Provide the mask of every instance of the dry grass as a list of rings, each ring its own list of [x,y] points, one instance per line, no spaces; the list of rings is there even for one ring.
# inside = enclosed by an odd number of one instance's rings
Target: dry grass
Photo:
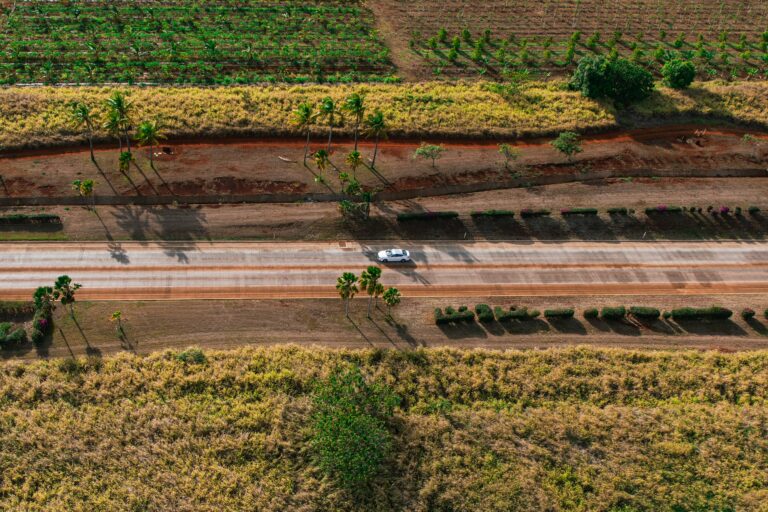
[[[127,88],[136,107],[136,120],[162,117],[171,137],[199,137],[299,135],[292,126],[292,112],[300,102],[318,103],[325,95],[341,100],[355,90],[366,94],[368,109],[380,108],[386,113],[392,136],[445,138],[452,137],[507,137],[551,134],[566,129],[579,131],[605,129],[617,126],[618,122],[613,108],[564,90],[563,82],[531,82],[523,85],[516,93],[486,82],[430,83],[417,84],[277,86],[216,88]],[[0,90],[0,146],[4,149],[61,145],[84,142],[84,135],[68,122],[68,105],[74,101],[83,101],[93,106],[99,116],[104,101],[113,89],[106,87],[55,88],[50,87],[28,88],[11,87]],[[768,126],[768,82],[710,83],[697,85],[689,91],[677,92],[662,88],[653,98],[635,107],[636,114],[650,118],[677,115],[698,115]],[[108,140],[106,132],[98,132],[98,138]],[[351,133],[350,123],[339,132]],[[318,133],[326,131],[324,127],[315,127]]]
[[[0,507],[7,510],[720,510],[764,510],[767,500],[768,352],[725,354],[693,352],[646,352],[577,349],[517,352],[437,350],[406,351],[338,351],[286,347],[209,353],[202,365],[179,362],[170,352],[143,357],[124,355],[103,359],[8,363],[0,368],[0,472]],[[350,361],[360,364],[365,375],[390,384],[404,400],[392,426],[396,450],[375,485],[355,501],[321,476],[306,448],[309,393],[313,380]]]

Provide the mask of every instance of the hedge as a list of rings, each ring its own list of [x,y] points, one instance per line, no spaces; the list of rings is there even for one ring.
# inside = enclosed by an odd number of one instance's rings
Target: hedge
[[[557,319],[572,318],[574,315],[574,308],[557,308],[555,309],[546,309],[544,312],[544,316],[547,318],[553,318]]]
[[[755,318],[754,317],[756,313],[753,309],[749,308],[744,308],[741,313],[742,318],[746,320],[751,320],[749,319]]]
[[[552,213],[548,210],[544,209],[530,209],[526,208],[526,209],[521,210],[520,214],[522,218],[527,218],[544,216],[548,216]]]
[[[537,310],[528,311],[527,307],[518,308],[515,306],[511,306],[509,310],[505,310],[497,305],[494,310],[497,321],[502,322],[515,320],[524,321],[531,320],[537,318],[541,313]]]
[[[397,220],[401,222],[403,221],[418,220],[441,219],[453,219],[459,216],[458,212],[450,211],[435,211],[433,212],[413,212],[399,213],[397,216]]]
[[[629,313],[636,318],[640,318],[648,320],[653,320],[658,319],[661,313],[658,309],[650,307],[645,307],[633,306],[629,308]]]
[[[486,304],[477,304],[475,307],[475,311],[477,315],[478,320],[483,323],[489,323],[494,321],[494,315],[492,309]]]
[[[21,317],[22,316],[33,315],[35,311],[33,302],[9,301],[0,301],[0,319]]]
[[[59,216],[54,214],[10,214],[12,215],[0,216],[0,225],[38,224],[61,224],[61,220]]]
[[[650,215],[651,214],[676,213],[683,213],[683,208],[679,206],[671,206],[661,205],[656,207],[650,207],[645,209],[645,213]]]
[[[584,311],[584,317],[587,318],[597,318],[599,314],[599,312],[597,308],[589,308]]]
[[[475,314],[465,306],[458,307],[458,311],[449,306],[445,308],[444,312],[439,308],[435,308],[435,320],[436,324],[447,324],[465,322],[473,322],[475,318]]]
[[[627,215],[628,213],[628,209],[624,207],[613,207],[607,209],[607,213],[614,215]]]
[[[471,212],[471,217],[514,217],[515,213],[509,210],[495,210],[491,209],[493,210],[475,211]]]
[[[0,348],[3,348],[20,345],[27,341],[27,334],[23,327],[19,326],[14,329],[14,324],[9,322],[0,323]]]
[[[747,213],[754,215],[760,212],[761,211],[759,207],[755,206],[749,206],[747,211],[749,212]]]
[[[570,208],[561,210],[560,214],[564,216],[575,215],[597,215],[599,211],[595,208]]]
[[[602,318],[616,320],[624,318],[626,315],[626,308],[623,306],[616,307],[606,307],[602,308],[601,315]]]
[[[727,319],[731,317],[733,313],[730,309],[716,306],[714,306],[707,308],[697,308],[685,307],[672,310],[671,317],[676,320],[681,319]]]

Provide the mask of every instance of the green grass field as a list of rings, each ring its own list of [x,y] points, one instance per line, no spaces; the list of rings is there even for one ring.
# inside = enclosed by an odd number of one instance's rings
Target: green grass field
[[[145,357],[126,355],[101,359],[5,363],[0,369],[0,508],[8,510],[452,510],[759,511],[768,503],[768,408],[768,352],[725,354],[693,352],[646,352],[577,349],[517,352],[439,350],[399,351],[340,351],[286,347],[209,353],[204,364],[180,361],[170,352]],[[358,364],[369,381],[389,384],[402,399],[389,426],[394,446],[372,487],[353,497],[319,471],[307,443],[313,381],[349,364]]]

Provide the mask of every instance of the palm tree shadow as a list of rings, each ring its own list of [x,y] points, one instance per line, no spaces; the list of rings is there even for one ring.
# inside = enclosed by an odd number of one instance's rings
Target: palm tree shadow
[[[134,166],[139,172],[142,176],[147,184],[151,188],[155,195],[160,195],[159,192],[148,178],[147,176],[135,160],[132,161],[132,162]]]
[[[100,174],[106,182],[112,191],[115,196],[116,196],[120,195],[116,189],[113,185],[111,181],[96,160],[92,160],[92,162],[97,169]]]
[[[150,166],[150,167],[168,191],[170,195],[173,195],[173,192],[171,186],[167,183],[159,172],[156,168],[153,161],[151,161]]]
[[[349,321],[355,328],[359,333],[365,340],[369,345],[374,346],[370,339],[365,334],[355,322],[351,317],[346,317]]]

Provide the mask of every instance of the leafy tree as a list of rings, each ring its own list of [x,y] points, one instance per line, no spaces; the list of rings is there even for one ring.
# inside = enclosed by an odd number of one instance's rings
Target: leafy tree
[[[345,302],[345,316],[349,317],[349,302],[355,295],[359,291],[357,285],[358,278],[353,273],[345,272],[337,280],[336,288],[340,296]]]
[[[505,168],[509,168],[510,162],[515,161],[520,157],[520,151],[516,148],[509,144],[503,143],[498,145],[499,149],[499,153],[503,156],[505,161],[504,164]]]
[[[129,169],[131,161],[133,163],[133,154],[128,151],[121,151],[119,155],[119,170],[123,173],[127,173]]]
[[[603,56],[587,56],[580,60],[569,85],[571,89],[578,90],[586,97],[597,99],[602,98],[610,98],[621,104],[627,104],[647,98],[653,89],[653,78],[651,74],[640,66],[622,58],[610,59]]]
[[[567,131],[559,134],[557,138],[550,143],[555,149],[564,154],[569,162],[571,161],[573,155],[582,152],[583,150],[580,143],[580,136],[574,132]]]
[[[436,160],[440,158],[445,150],[445,148],[441,145],[433,145],[422,142],[420,146],[415,150],[414,157],[420,157],[431,160],[433,169],[436,165]]]
[[[376,109],[372,114],[368,115],[365,121],[364,132],[367,137],[373,136],[375,141],[373,157],[371,163],[371,167],[375,168],[378,149],[380,139],[386,139],[387,135],[387,124],[384,115],[380,110]]]
[[[353,116],[355,125],[354,126],[354,152],[358,151],[359,128],[363,121],[366,109],[364,102],[364,97],[357,93],[353,93],[345,102],[343,108]]]
[[[66,275],[59,276],[54,284],[54,290],[56,296],[63,306],[69,306],[70,312],[70,316],[74,319],[74,311],[75,295],[76,291],[82,287],[82,285],[77,283],[73,283],[70,277]]]
[[[319,111],[314,118],[320,119],[327,123],[329,130],[329,135],[327,149],[328,154],[330,154],[333,131],[334,127],[337,126],[337,122],[341,121],[343,114],[331,97],[325,97],[320,104]]]
[[[131,152],[129,132],[131,128],[131,116],[133,109],[133,105],[124,93],[120,91],[114,91],[112,95],[106,100],[106,105],[108,112],[108,124],[113,125],[117,132],[122,134],[126,141],[127,152]],[[109,129],[111,127],[105,126]]]
[[[122,312],[119,310],[115,311],[110,317],[110,321],[116,324],[116,334],[119,339],[123,339],[125,336],[125,332],[123,326],[123,322],[124,318]]]
[[[685,89],[692,83],[696,75],[696,70],[695,66],[691,61],[680,59],[672,59],[665,63],[661,70],[664,84],[675,89]]]
[[[301,131],[306,131],[306,141],[304,151],[304,164],[306,167],[306,162],[308,155],[310,143],[311,129],[314,120],[313,107],[308,103],[304,102],[299,105],[297,109],[293,114],[294,115],[293,124]]]
[[[387,420],[391,418],[400,400],[389,387],[378,383],[367,383],[359,368],[355,366],[345,370],[338,370],[317,384],[313,397],[314,409],[312,417],[312,430],[311,445],[320,468],[345,488],[355,490],[369,483],[379,471],[391,446],[391,436],[387,428]]]
[[[352,170],[354,176],[356,179],[356,170],[362,163],[362,157],[359,151],[356,150],[349,153],[346,157],[346,162]]]
[[[82,180],[74,180],[72,183],[72,189],[78,193],[78,195],[84,198],[89,198],[93,199],[94,185],[94,180],[90,179],[86,179]]]
[[[95,163],[94,147],[93,143],[94,119],[90,109],[85,103],[79,102],[75,102],[71,104],[70,118],[73,125],[77,128],[85,128],[89,144],[91,160]]]
[[[391,311],[392,307],[397,306],[401,301],[402,296],[399,290],[395,287],[391,287],[384,291],[382,296],[384,301],[387,306],[387,316],[391,318]]]
[[[139,144],[143,146],[150,146],[150,165],[154,170],[154,147],[159,144],[159,141],[166,138],[158,118],[150,121],[144,121],[139,124],[136,131],[136,139]]]
[[[36,310],[41,311],[47,314],[55,309],[55,303],[59,297],[58,292],[53,287],[47,286],[43,286],[37,288],[33,295],[33,301]]]
[[[364,271],[363,271],[360,277],[360,283],[361,287],[369,296],[369,300],[367,313],[369,319],[374,295],[379,296],[383,289],[377,293],[378,288],[382,286],[379,282],[383,271],[378,267],[374,266],[370,266]]]
[[[329,154],[326,150],[322,149],[316,152],[314,156],[315,163],[320,173],[320,178],[323,179],[324,173],[329,163]]]

